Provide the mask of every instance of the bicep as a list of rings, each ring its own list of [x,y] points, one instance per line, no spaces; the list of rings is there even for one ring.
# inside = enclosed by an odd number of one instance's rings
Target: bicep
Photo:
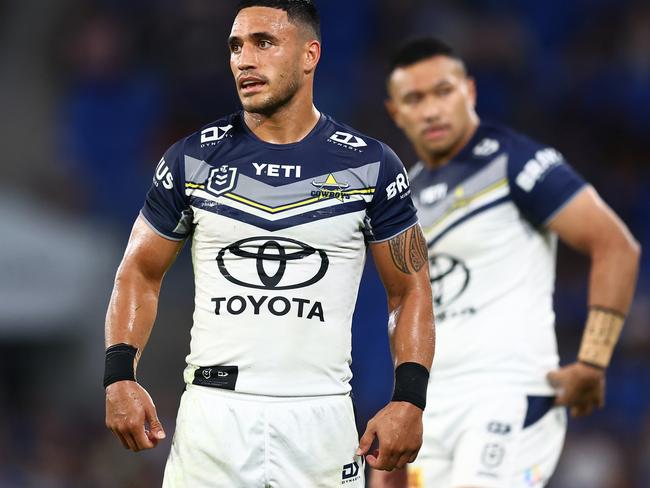
[[[166,271],[171,265],[183,247],[184,241],[177,241],[164,238],[154,231],[142,217],[138,216],[134,224],[124,256],[118,274],[132,272],[136,272],[149,280],[156,281],[161,281]]]
[[[600,197],[593,187],[588,186],[581,191],[548,222],[547,227],[558,235],[561,240],[574,249],[585,253],[589,253],[600,244],[605,244],[612,241],[625,240],[631,240],[632,238],[623,222]]]
[[[371,243],[370,247],[376,267],[389,297],[389,307],[391,299],[402,296],[413,290],[430,287],[429,277],[427,245],[420,226],[416,224],[398,235],[386,241],[378,243]]]

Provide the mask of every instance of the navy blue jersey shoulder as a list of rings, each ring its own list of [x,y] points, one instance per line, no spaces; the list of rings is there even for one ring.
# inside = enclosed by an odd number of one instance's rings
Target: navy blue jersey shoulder
[[[547,224],[586,184],[585,180],[574,170],[559,151],[552,147],[540,143],[526,136],[504,126],[501,130],[508,154],[507,174],[511,197],[522,213],[534,227]]]
[[[367,216],[365,235],[369,241],[383,240],[402,230],[406,222],[411,225],[416,221],[415,211],[408,194],[408,180],[402,163],[392,150],[382,143],[334,120],[323,114],[314,128],[300,142],[289,144],[272,144],[259,139],[247,126],[241,112],[216,120],[175,144],[167,151],[161,163],[164,169],[157,170],[153,184],[142,212],[143,217],[163,236],[174,239],[183,239],[193,230],[187,225],[192,212],[190,199],[186,196],[195,188],[208,187],[213,196],[238,197],[236,188],[227,187],[228,182],[237,178],[262,183],[271,191],[271,187],[286,187],[293,183],[327,181],[332,175],[342,172],[353,178],[348,184],[374,192],[372,200],[365,205]],[[163,171],[168,181],[162,185],[157,177]]]
[[[528,137],[502,125],[482,122],[473,136],[463,149],[450,163],[435,171],[424,170],[421,163],[416,166],[412,172],[412,180],[414,191],[418,192],[423,188],[440,183],[453,188],[490,165],[500,162],[502,157],[507,161],[505,174],[510,190],[510,197],[525,218],[534,226],[544,225],[585,185],[584,181],[554,148],[541,144]]]

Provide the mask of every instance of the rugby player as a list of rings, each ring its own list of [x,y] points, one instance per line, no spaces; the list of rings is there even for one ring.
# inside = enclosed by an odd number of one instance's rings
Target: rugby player
[[[413,198],[427,242],[436,317],[438,353],[430,376],[429,397],[434,398],[424,415],[424,443],[415,463],[407,467],[409,488],[502,488],[539,487],[547,484],[560,456],[566,429],[566,406],[574,416],[588,415],[604,405],[605,373],[633,296],[641,248],[615,213],[603,202],[596,191],[573,170],[558,151],[499,124],[482,121],[476,113],[476,87],[463,62],[451,48],[435,38],[411,41],[396,52],[389,75],[387,108],[394,121],[412,143],[420,159],[409,174]],[[576,362],[558,369],[553,298],[557,238],[591,258],[587,320]],[[388,474],[372,473],[372,487],[408,486],[404,470]]]
[[[164,487],[301,487],[364,486],[364,461],[378,469],[400,468],[415,458],[422,440],[422,416],[434,346],[432,300],[424,238],[417,220],[404,167],[391,148],[319,112],[313,105],[313,81],[321,50],[318,12],[310,0],[247,0],[240,3],[229,39],[230,63],[243,111],[222,118],[172,145],[156,167],[153,184],[134,226],[117,276],[106,320],[106,423],[128,450],[137,451],[153,448],[166,436],[150,396],[136,380],[136,368],[153,326],[162,278],[190,235],[195,282],[195,307],[183,394],[163,483]],[[391,326],[394,330],[395,390],[392,401],[371,420],[362,438],[358,438],[350,395],[351,319],[368,246],[387,291]],[[369,450],[374,439],[378,439],[378,450]]]

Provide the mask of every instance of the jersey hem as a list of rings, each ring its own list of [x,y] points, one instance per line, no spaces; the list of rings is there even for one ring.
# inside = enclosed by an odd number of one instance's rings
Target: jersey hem
[[[405,227],[401,230],[395,233],[390,236],[385,238],[372,240],[373,239],[368,239],[369,244],[370,243],[380,243],[385,242],[392,239],[413,227],[418,224],[419,224],[419,221],[416,217],[416,220],[412,223]]]
[[[569,204],[584,190],[591,186],[586,182],[581,186],[574,192],[557,208],[547,217],[543,220],[541,224],[543,227],[547,227],[550,221],[556,216]]]
[[[305,401],[311,401],[328,398],[351,397],[351,391],[336,393],[328,393],[317,395],[271,395],[237,391],[200,385],[196,385],[191,383],[186,383],[186,388],[190,389],[194,389],[219,396],[258,402],[282,402]]]
[[[182,237],[176,237],[170,236],[161,231],[148,219],[147,219],[142,210],[141,209],[139,215],[142,219],[155,233],[161,237],[165,238],[165,239],[177,242],[184,241],[188,236]]]

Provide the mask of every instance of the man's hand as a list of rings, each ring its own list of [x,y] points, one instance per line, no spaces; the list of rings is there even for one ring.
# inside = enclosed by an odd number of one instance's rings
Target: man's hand
[[[391,402],[369,421],[365,432],[360,440],[357,455],[365,455],[367,463],[374,469],[390,471],[396,468],[401,469],[408,463],[414,461],[421,446],[423,433],[422,418],[422,410],[408,402]],[[376,435],[379,443],[378,450],[367,454]]]
[[[125,449],[129,449],[135,452],[156,447],[159,441],[167,437],[157,416],[156,409],[148,392],[137,383],[133,381],[119,381],[110,385],[106,389],[106,425],[118,438],[122,443]],[[150,427],[147,431],[145,423]]]
[[[557,390],[556,405],[568,406],[573,417],[589,416],[595,408],[603,408],[605,401],[605,371],[580,362],[576,362],[551,372],[547,376],[549,383]]]

